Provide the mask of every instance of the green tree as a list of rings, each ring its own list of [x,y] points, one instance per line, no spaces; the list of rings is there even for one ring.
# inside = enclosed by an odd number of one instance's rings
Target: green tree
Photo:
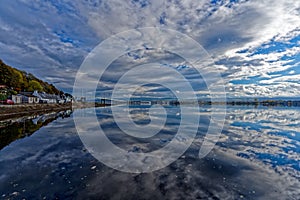
[[[3,94],[0,94],[0,100],[6,100],[7,98],[7,96]]]
[[[35,80],[30,80],[28,85],[29,85],[28,91],[33,91],[37,90],[38,91],[43,91],[43,88],[39,82]]]
[[[11,68],[11,74],[10,85],[15,88],[21,88],[23,83],[23,76],[21,72],[15,69]]]
[[[20,91],[35,91],[33,90],[43,91],[47,93],[54,94],[61,94],[61,92],[53,85],[43,81],[35,77],[33,74],[22,71],[19,70],[7,65],[0,59],[0,85],[5,85],[11,88],[11,94],[16,93]]]

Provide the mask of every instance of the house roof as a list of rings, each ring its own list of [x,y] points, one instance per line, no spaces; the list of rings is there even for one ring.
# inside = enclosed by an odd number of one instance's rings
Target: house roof
[[[18,94],[17,95],[13,95],[11,96],[21,97],[24,95]]]
[[[58,95],[44,93],[39,92],[38,95],[44,99],[55,99],[56,100],[60,98],[57,96]]]
[[[23,95],[27,97],[37,97],[35,96],[34,96],[32,92],[20,92],[19,94]]]

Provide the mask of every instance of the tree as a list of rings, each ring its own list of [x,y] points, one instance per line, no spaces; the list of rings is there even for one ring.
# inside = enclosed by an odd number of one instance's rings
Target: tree
[[[6,100],[7,98],[7,96],[3,94],[0,94],[0,100]]]
[[[43,91],[50,94],[62,94],[54,85],[50,84],[39,79],[34,76],[33,74],[18,70],[8,65],[6,65],[0,58],[0,85],[5,85],[9,88],[11,88],[11,93],[14,93],[22,91],[35,91],[33,90]]]
[[[29,85],[28,91],[35,91],[36,90],[40,92],[43,91],[43,88],[39,82],[35,80],[30,80],[28,85]]]
[[[11,68],[11,74],[10,85],[15,88],[21,88],[23,83],[23,76],[21,72],[15,69]]]

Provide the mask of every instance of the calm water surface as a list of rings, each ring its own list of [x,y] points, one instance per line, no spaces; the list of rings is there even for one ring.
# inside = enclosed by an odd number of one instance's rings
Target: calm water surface
[[[202,109],[197,137],[185,154],[166,168],[148,174],[132,174],[117,171],[106,166],[95,159],[85,148],[77,134],[72,116],[61,114],[50,117],[40,116],[39,118],[2,124],[0,128],[1,147],[0,154],[0,198],[5,199],[164,199],[300,199],[300,108],[277,108],[229,107],[227,111],[225,126],[219,141],[211,153],[203,159],[198,159],[198,152],[209,123],[209,109]],[[161,148],[171,140],[176,132],[180,123],[180,107],[167,107],[168,113],[168,118],[164,129],[155,136],[149,139],[139,139],[126,135],[118,128],[113,119],[110,108],[97,108],[97,115],[101,126],[110,140],[116,145],[133,152],[146,152]],[[131,107],[132,119],[139,124],[146,124],[150,122],[146,107]]]

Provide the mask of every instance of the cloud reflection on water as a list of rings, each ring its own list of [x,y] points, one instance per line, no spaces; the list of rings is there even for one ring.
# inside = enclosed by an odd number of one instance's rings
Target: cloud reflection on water
[[[1,167],[0,184],[0,195],[5,198],[11,197],[20,198],[46,197],[52,199],[56,197],[61,198],[75,198],[80,199],[88,197],[94,197],[105,199],[133,198],[188,199],[202,198],[209,199],[296,199],[299,195],[300,182],[299,173],[296,163],[299,158],[299,127],[298,129],[300,111],[296,109],[255,109],[251,107],[234,107],[229,108],[226,122],[227,126],[223,133],[219,142],[212,152],[205,159],[198,159],[199,148],[209,121],[208,111],[202,110],[198,134],[195,141],[185,154],[176,161],[167,167],[158,171],[146,174],[132,174],[120,172],[107,167],[95,160],[85,149],[76,134],[72,119],[66,119],[58,120],[41,129],[31,136],[15,142],[0,151],[0,163]],[[113,121],[108,108],[97,109],[100,123],[106,131],[106,135],[122,148],[129,147],[133,150],[142,151],[152,150],[161,144],[159,138],[148,141],[144,139],[137,139],[123,135],[112,125]],[[170,127],[161,136],[164,143],[172,138],[172,133],[176,128]]]

